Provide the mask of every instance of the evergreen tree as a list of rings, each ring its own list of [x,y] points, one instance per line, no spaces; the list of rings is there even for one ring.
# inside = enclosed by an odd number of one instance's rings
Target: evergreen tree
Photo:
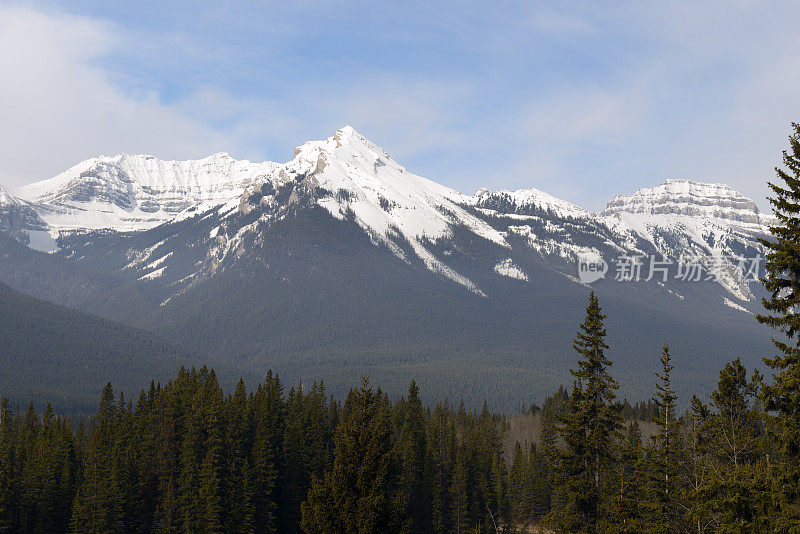
[[[462,444],[457,447],[453,468],[452,483],[449,491],[451,503],[451,521],[455,525],[455,533],[469,532],[470,524],[468,484],[468,470],[465,446],[466,445]]]
[[[133,407],[131,402],[126,403],[124,395],[120,393],[117,405],[115,428],[113,440],[113,476],[117,482],[122,511],[122,522],[126,531],[134,531],[144,529],[145,525],[141,522],[146,518],[141,515],[142,497],[139,477],[141,471],[137,462],[136,445],[134,441],[134,416]]]
[[[283,446],[283,464],[282,493],[280,503],[282,510],[282,517],[281,532],[294,533],[298,528],[300,517],[300,506],[307,492],[306,479],[307,474],[305,462],[304,402],[303,387],[301,382],[297,388],[291,388],[286,400],[286,423]]]
[[[375,534],[395,529],[405,521],[404,512],[393,508],[394,498],[397,482],[397,467],[391,412],[388,400],[380,390],[375,391],[369,384],[368,378],[363,377],[361,389],[349,393],[334,438],[335,445],[333,467],[322,479],[314,477],[307,500],[302,507],[302,527],[305,532],[324,534],[334,533]]]
[[[260,534],[272,534],[276,532],[275,523],[276,506],[273,497],[277,474],[274,463],[274,450],[270,441],[270,433],[267,422],[263,419],[259,419],[255,434],[252,450],[253,482],[254,522],[256,532]]]
[[[311,475],[321,476],[331,467],[333,459],[333,452],[332,447],[334,418],[336,418],[335,407],[333,413],[329,405],[323,380],[317,384],[316,380],[312,385],[310,392],[305,397],[304,410],[305,460],[307,471],[303,482],[305,494],[310,486]]]
[[[529,508],[525,475],[527,465],[526,458],[523,452],[521,444],[517,440],[512,456],[511,466],[509,470],[508,492],[510,503],[510,509],[512,521],[516,524],[522,524],[527,521]]]
[[[233,396],[226,401],[227,424],[227,435],[224,454],[226,460],[225,497],[228,503],[225,532],[239,532],[245,534],[254,533],[254,492],[250,461],[250,431],[248,417],[247,395],[244,381],[240,378]]]
[[[720,462],[735,469],[748,460],[754,460],[760,456],[758,449],[761,443],[760,437],[762,432],[761,416],[756,400],[758,396],[761,377],[756,369],[749,381],[746,370],[738,357],[736,360],[727,364],[720,372],[717,388],[711,395],[711,404],[717,410],[712,419],[714,423],[714,447],[720,453]]]
[[[789,137],[789,150],[783,150],[783,161],[785,168],[775,167],[778,180],[768,183],[774,195],[770,199],[777,224],[769,228],[773,238],[761,241],[768,251],[765,266],[766,274],[762,281],[771,298],[763,299],[763,304],[768,313],[758,316],[758,321],[782,332],[783,336],[772,338],[779,353],[772,358],[765,358],[765,363],[774,371],[773,383],[765,386],[763,391],[766,411],[777,413],[776,430],[785,466],[781,471],[782,511],[779,520],[781,530],[800,530],[800,335],[800,314],[796,312],[800,297],[800,124],[792,123],[793,132]]]
[[[171,478],[165,486],[163,497],[157,505],[157,509],[154,514],[154,531],[161,534],[176,534],[180,531],[181,515],[178,506],[175,483]]]
[[[3,398],[0,404],[0,533],[12,532],[14,527],[13,512],[15,508],[13,483],[14,479],[13,462],[13,438],[15,433],[13,425],[14,415],[10,408],[8,399]]]
[[[566,408],[569,401],[569,394],[566,388],[561,384],[556,393],[552,396],[547,398],[543,404],[541,410],[541,430],[539,442],[543,453],[553,460],[555,453],[555,448],[557,437],[557,428],[559,421],[566,415]]]
[[[71,531],[77,534],[85,533],[90,534],[122,531],[124,527],[124,511],[119,484],[118,474],[114,468],[115,460],[115,430],[117,418],[117,409],[112,386],[108,382],[102,393],[97,417],[89,441],[86,455],[83,480],[75,501],[70,527]]]
[[[263,488],[272,488],[269,493],[255,492],[256,517],[256,532],[268,534],[288,523],[286,516],[291,512],[283,501],[286,495],[283,489],[285,482],[284,453],[283,449],[286,429],[286,406],[283,385],[278,375],[269,370],[266,376],[264,384],[259,386],[254,396],[253,405],[255,431],[260,432],[254,448],[254,454],[258,453],[267,463],[257,462],[254,456],[254,467],[258,472],[256,476],[256,484]],[[292,528],[298,528],[295,524]]]
[[[765,452],[764,447],[762,417],[756,399],[761,378],[758,372],[754,372],[752,378],[748,380],[745,368],[738,359],[727,364],[721,371],[717,389],[711,394],[712,406],[716,411],[712,413],[707,407],[694,407],[699,401],[693,398],[693,412],[702,412],[702,431],[706,446],[706,472],[702,482],[695,490],[696,495],[692,507],[692,522],[711,525],[719,529],[738,529],[752,525],[759,508],[758,477],[765,474],[758,464]]]
[[[685,427],[685,436],[684,457],[687,463],[688,482],[685,493],[685,501],[689,510],[686,516],[686,521],[693,532],[700,534],[712,531],[719,523],[718,515],[714,503],[713,479],[715,474],[711,442],[712,438],[709,428],[710,409],[694,394],[690,401],[690,409]]]
[[[632,534],[642,532],[644,527],[640,502],[644,493],[644,456],[642,448],[642,433],[638,421],[634,420],[628,422],[626,439],[622,447],[618,474],[619,478],[617,527],[620,532]]]
[[[450,530],[450,494],[452,467],[455,457],[455,425],[452,419],[449,404],[439,402],[434,409],[428,425],[427,440],[428,450],[426,456],[430,466],[432,481],[432,495],[431,510],[432,532],[436,534],[442,534]]]
[[[408,397],[405,403],[405,412],[398,440],[398,456],[401,467],[399,498],[401,507],[405,510],[408,523],[403,530],[412,534],[426,533],[430,522],[428,478],[426,471],[426,446],[425,412],[419,397],[419,388],[413,379],[408,390]]]
[[[566,486],[562,489],[565,494],[551,518],[559,528],[566,530],[577,528],[582,531],[600,532],[604,524],[604,508],[613,500],[606,497],[604,476],[608,471],[615,459],[615,445],[622,425],[621,408],[615,401],[615,392],[619,386],[607,371],[612,363],[604,353],[609,348],[605,341],[606,331],[602,323],[605,318],[593,291],[590,295],[585,318],[572,345],[579,355],[578,369],[571,371],[576,379],[560,432],[565,444],[565,449],[561,456],[560,479]]]
[[[199,504],[199,521],[201,532],[209,534],[221,533],[223,529],[222,478],[223,461],[222,418],[222,393],[218,385],[215,373],[211,370],[203,385],[200,394],[203,402],[204,420],[203,432],[205,439],[203,446],[204,454],[199,473],[199,485],[197,489]]]
[[[579,380],[575,380],[564,415],[560,419],[561,425],[557,429],[563,442],[562,449],[554,449],[553,456],[555,463],[552,477],[554,490],[552,500],[552,508],[545,521],[560,532],[588,532],[590,524],[592,484],[590,467],[590,458],[587,452],[587,434],[588,430],[585,426],[585,419],[582,387]]]
[[[528,517],[532,519],[541,519],[550,509],[551,494],[552,490],[548,481],[549,476],[547,462],[547,456],[543,455],[534,444],[531,444],[528,450],[527,460],[525,468],[524,479],[527,493],[525,501],[527,508]]]
[[[672,388],[671,373],[674,369],[669,352],[669,347],[664,345],[660,359],[661,371],[656,373],[658,379],[657,390],[654,401],[659,411],[659,417],[654,421],[657,425],[658,431],[653,437],[655,446],[651,453],[650,478],[648,486],[648,498],[645,503],[648,531],[656,533],[675,533],[680,527],[679,490],[679,469],[681,458],[681,439],[679,425],[675,414],[676,394]]]
[[[178,434],[180,441],[180,452],[178,474],[176,483],[177,489],[177,506],[180,513],[180,522],[182,531],[197,532],[201,530],[201,515],[202,511],[198,489],[200,485],[200,471],[201,463],[204,457],[204,418],[202,413],[205,400],[200,393],[197,373],[193,368],[190,373],[180,374],[174,388],[174,403],[183,405],[183,409],[175,407],[179,412],[176,416],[184,418],[183,427]],[[185,408],[186,414],[180,414]]]
[[[489,515],[485,530],[492,532],[500,532],[499,525],[503,525],[508,524],[510,517],[510,505],[508,500],[507,473],[502,457],[498,454],[494,454],[492,461],[491,472],[492,492],[488,500],[487,507]]]

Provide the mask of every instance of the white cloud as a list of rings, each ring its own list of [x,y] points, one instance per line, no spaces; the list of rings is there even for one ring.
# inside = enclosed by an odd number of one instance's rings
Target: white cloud
[[[157,93],[128,95],[112,84],[109,74],[97,65],[98,61],[120,43],[115,36],[117,28],[111,24],[94,19],[64,15],[48,15],[28,9],[0,5],[0,71],[4,75],[0,87],[0,130],[4,139],[0,145],[0,183],[15,186],[53,175],[82,159],[103,153],[142,152],[177,158],[205,155],[223,144],[223,137],[202,123],[161,102]]]

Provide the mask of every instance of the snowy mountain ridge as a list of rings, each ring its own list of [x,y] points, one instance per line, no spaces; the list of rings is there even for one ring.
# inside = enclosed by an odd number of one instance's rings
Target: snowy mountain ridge
[[[584,252],[604,250],[614,254],[659,254],[672,259],[691,254],[723,261],[729,257],[759,251],[758,237],[766,234],[771,218],[760,213],[754,202],[726,185],[669,179],[654,187],[640,189],[631,195],[616,195],[602,212],[593,212],[533,188],[495,191],[480,189],[469,196],[408,171],[381,148],[347,125],[325,140],[309,141],[296,148],[292,159],[285,163],[238,161],[225,152],[190,161],[163,161],[149,155],[121,155],[88,159],[52,178],[20,188],[18,199],[0,191],[0,230],[7,228],[19,235],[47,230],[54,239],[63,231],[108,229],[121,232],[140,232],[205,213],[219,221],[207,238],[207,262],[184,276],[196,278],[202,270],[211,273],[244,254],[248,235],[255,235],[302,203],[319,206],[340,221],[353,220],[376,245],[385,246],[406,263],[420,259],[427,269],[482,295],[477,284],[450,265],[450,260],[432,250],[439,244],[452,242],[457,232],[465,232],[502,250],[525,249],[558,261],[572,263]],[[146,250],[132,250],[126,269],[141,270],[141,280],[158,279],[167,267],[166,250],[157,266]],[[719,282],[734,297],[745,300],[753,298],[747,284],[732,276]],[[498,275],[529,281],[526,273],[509,258],[496,261]]]
[[[769,224],[771,217],[761,214],[754,202],[729,186],[724,184],[669,179],[654,187],[640,189],[631,195],[617,195],[607,203],[605,214],[624,213],[672,214],[716,218],[744,223]]]
[[[147,155],[122,154],[92,158],[81,162],[52,178],[19,187],[14,198],[6,192],[0,193],[0,205],[21,201],[33,206],[54,231],[77,229],[108,229],[130,231],[146,229],[174,219],[187,209],[194,211],[209,209],[240,198],[256,185],[268,181],[277,187],[293,176],[314,176],[316,185],[336,192],[342,189],[356,193],[357,197],[342,204],[362,209],[364,225],[382,234],[392,225],[407,229],[407,235],[435,238],[444,234],[449,220],[441,215],[441,209],[467,205],[497,213],[524,215],[544,211],[562,217],[599,217],[625,213],[715,218],[764,226],[772,219],[760,213],[754,202],[725,184],[713,184],[687,180],[666,180],[655,187],[643,188],[630,195],[616,195],[602,212],[592,212],[534,188],[492,191],[482,187],[472,195],[464,194],[409,172],[390,157],[387,152],[356,132],[351,126],[345,126],[328,139],[308,142],[296,148],[293,159],[283,164],[268,161],[260,163],[234,159],[229,153],[218,153],[198,160],[166,161]],[[410,218],[408,211],[423,207],[437,207],[435,214],[426,209]],[[487,238],[498,241],[502,238],[484,228]],[[389,218],[373,210],[382,204]],[[331,202],[325,201],[335,217],[339,215]],[[459,216],[470,218],[457,210]]]
[[[244,188],[258,177],[271,171],[277,165],[271,162],[253,163],[246,160],[236,160],[227,153],[218,153],[198,160],[176,161],[164,161],[148,155],[129,155],[103,156],[83,161],[54,177],[19,188],[18,196],[32,204],[55,233],[63,230],[108,228],[123,231],[143,230],[174,219],[185,210],[208,209],[240,196]]]

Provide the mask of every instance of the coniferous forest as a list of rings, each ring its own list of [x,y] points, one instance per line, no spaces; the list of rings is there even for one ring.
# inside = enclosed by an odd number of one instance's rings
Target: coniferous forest
[[[768,251],[764,284],[770,296],[758,321],[775,329],[775,354],[764,359],[769,376],[745,368],[737,358],[721,368],[716,389],[679,400],[671,383],[674,369],[669,346],[651,357],[657,384],[651,399],[632,405],[618,396],[601,304],[592,292],[573,342],[576,358],[572,384],[517,417],[470,410],[443,400],[434,406],[423,406],[413,380],[405,397],[393,401],[366,377],[341,401],[327,396],[323,382],[287,388],[272,371],[250,392],[241,381],[233,392],[223,392],[212,369],[183,369],[165,385],[153,383],[133,399],[106,386],[92,419],[76,421],[53,413],[53,409],[16,411],[4,400],[0,409],[0,532],[14,532],[405,533],[530,532],[799,532],[800,526],[800,319],[795,310],[800,297],[800,125],[796,125],[771,190],[778,223],[764,244]],[[520,419],[535,423],[536,432],[520,430]]]

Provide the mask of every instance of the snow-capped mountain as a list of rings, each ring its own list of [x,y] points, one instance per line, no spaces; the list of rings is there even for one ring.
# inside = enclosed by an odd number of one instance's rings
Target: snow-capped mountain
[[[405,261],[409,259],[400,243],[408,243],[415,255],[432,271],[443,274],[474,291],[480,292],[472,282],[435,257],[426,246],[426,242],[435,242],[452,237],[454,226],[464,227],[479,237],[503,246],[508,246],[501,233],[468,209],[472,198],[409,172],[395,161],[383,150],[348,126],[341,129],[325,141],[311,141],[297,148],[293,159],[264,176],[258,196],[260,206],[280,209],[279,191],[286,186],[294,188],[288,204],[305,195],[310,195],[314,202],[329,212],[332,217],[341,220],[351,217],[375,243],[386,246],[396,255]],[[243,196],[240,210],[248,211],[249,189]],[[276,214],[268,208],[260,219],[262,223],[270,220]],[[258,224],[254,224],[239,231],[247,231]]]
[[[686,180],[665,180],[659,186],[640,189],[631,195],[617,195],[608,203],[604,214],[625,213],[658,215],[669,214],[721,219],[746,224],[766,225],[770,223],[771,217],[761,214],[754,202],[725,184],[715,184]]]
[[[188,210],[194,211],[208,209],[240,196],[243,190],[257,178],[269,172],[277,165],[269,162],[257,163],[236,160],[226,153],[218,153],[202,159],[185,161],[162,161],[152,156],[123,154],[109,157],[103,156],[83,161],[55,177],[19,188],[17,195],[35,206],[40,216],[55,233],[65,230],[109,228],[120,231],[144,230],[180,217]]]
[[[508,190],[491,191],[483,188],[477,190],[474,196],[468,201],[488,213],[501,213],[507,215],[534,215],[542,213],[548,213],[563,218],[584,218],[591,217],[591,213],[576,205],[560,199],[534,188],[529,188],[510,191]]]
[[[754,299],[749,283],[741,278],[738,264],[741,258],[758,258],[764,251],[758,240],[768,234],[768,227],[773,221],[772,217],[761,213],[754,202],[725,184],[710,184],[687,180],[668,180],[655,187],[641,189],[629,196],[618,195],[608,202],[607,208],[601,215],[609,227],[621,231],[635,234],[653,245],[659,254],[672,260],[696,257],[706,271],[714,270],[716,280],[734,297],[748,302]]]
[[[561,262],[564,274],[574,275],[574,263],[582,253],[605,253],[609,262],[622,255],[657,256],[673,261],[690,256],[701,257],[706,269],[717,263],[718,281],[731,296],[747,301],[754,299],[749,284],[736,275],[736,257],[759,254],[758,238],[766,234],[770,218],[760,213],[755,203],[726,185],[670,179],[654,187],[641,189],[630,195],[616,195],[603,212],[592,212],[533,188],[512,191],[480,189],[470,196],[411,173],[380,148],[347,125],[323,141],[311,141],[299,146],[287,163],[237,161],[228,154],[216,154],[200,160],[164,161],[145,155],[122,155],[86,160],[55,177],[20,188],[15,210],[26,209],[28,227],[15,230],[43,230],[42,220],[53,236],[76,230],[142,231],[207,213],[216,224],[202,241],[206,257],[181,270],[180,280],[193,284],[249,253],[245,247],[267,227],[301,205],[322,207],[333,219],[353,221],[376,245],[385,247],[404,262],[420,261],[428,270],[445,277],[480,295],[486,295],[481,286],[458,270],[446,255],[436,254],[433,249],[453,241],[455,235],[465,233],[509,251],[494,270],[495,274],[525,280],[529,277],[512,262],[513,252],[529,250],[554,262]],[[131,250],[123,269],[139,270],[144,281],[161,277],[169,261],[166,257],[154,258],[151,249]]]

